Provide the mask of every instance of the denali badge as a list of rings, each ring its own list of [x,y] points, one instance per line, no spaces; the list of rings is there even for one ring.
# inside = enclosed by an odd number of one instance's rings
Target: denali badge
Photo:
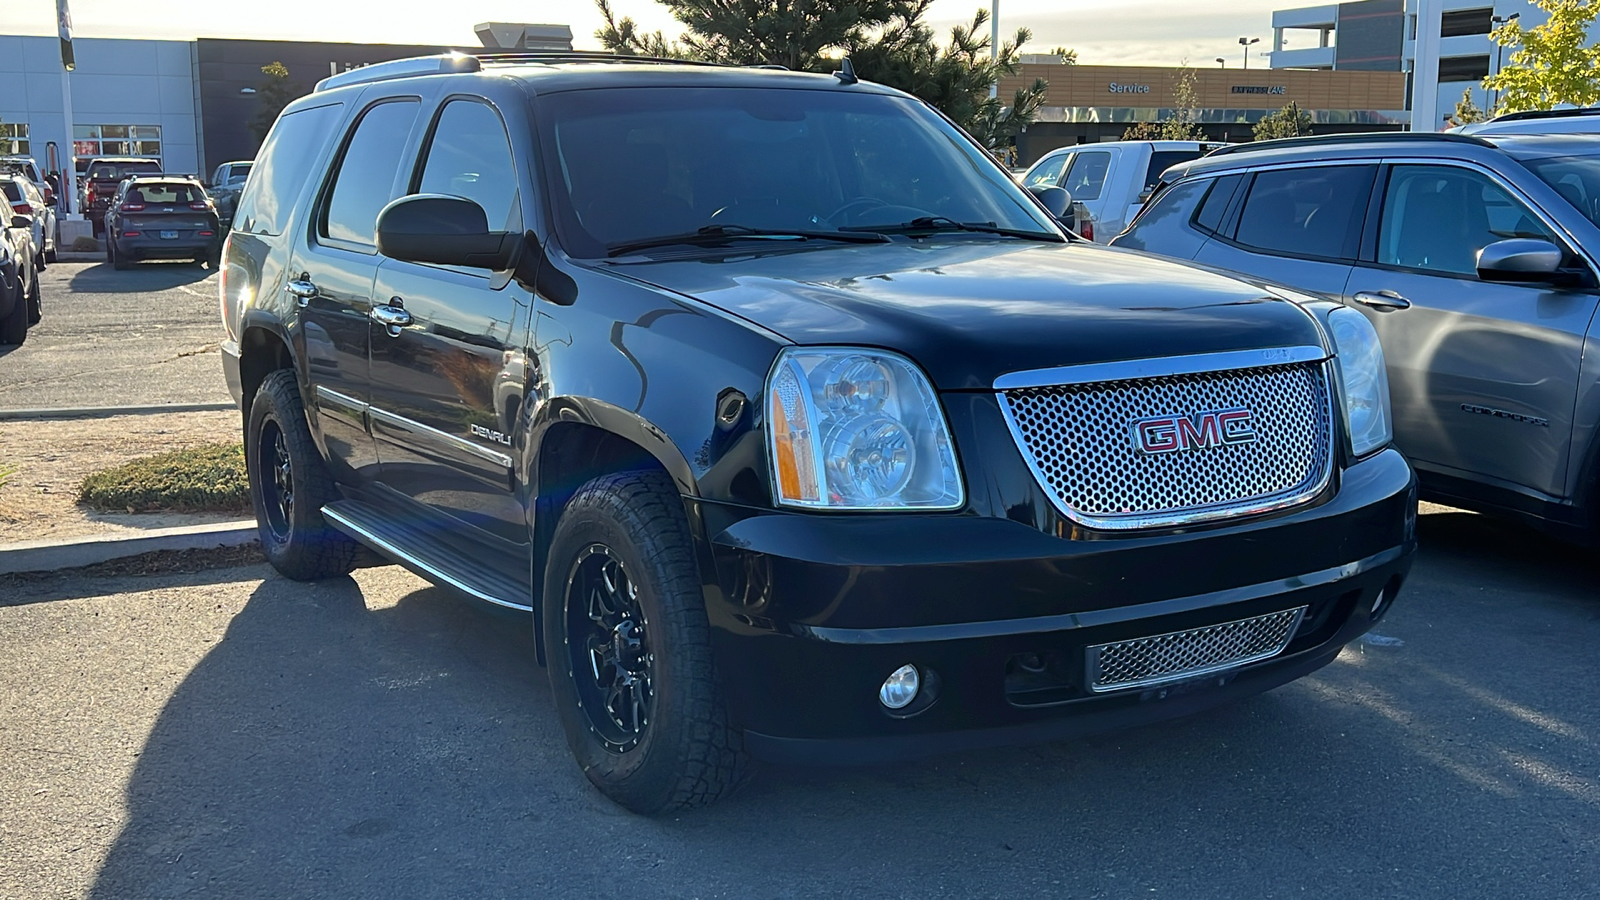
[[[1245,408],[1201,412],[1194,416],[1172,415],[1135,419],[1131,424],[1135,449],[1146,454],[1158,454],[1201,449],[1219,446],[1251,443],[1257,439],[1250,410]]]
[[[512,443],[511,437],[497,430],[491,430],[477,424],[469,424],[469,429],[474,436],[494,441],[509,447]]]

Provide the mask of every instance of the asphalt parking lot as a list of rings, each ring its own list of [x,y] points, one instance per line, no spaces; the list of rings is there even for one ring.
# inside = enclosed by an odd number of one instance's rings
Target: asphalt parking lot
[[[1592,699],[1600,625],[1593,566],[1583,554],[1477,516],[1435,509],[1422,517],[1423,555],[1399,604],[1374,634],[1317,675],[1210,715],[1093,739],[862,769],[765,768],[746,791],[711,809],[653,821],[625,814],[591,789],[569,758],[525,624],[463,603],[391,566],[312,586],[289,582],[260,567],[117,581],[58,577],[0,587],[0,897],[387,897],[592,895],[642,897],[1559,897],[1592,896],[1600,878],[1600,714]]]
[[[145,263],[120,272],[103,262],[58,262],[41,274],[42,318],[20,348],[0,347],[0,409],[21,409],[229,402],[219,357],[220,325],[215,274],[211,268],[175,263]]]

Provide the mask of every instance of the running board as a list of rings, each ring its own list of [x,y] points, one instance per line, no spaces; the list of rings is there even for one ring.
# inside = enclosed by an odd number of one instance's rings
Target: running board
[[[531,604],[510,599],[530,597],[526,586],[488,569],[482,563],[451,549],[429,541],[415,530],[394,522],[372,505],[354,500],[340,500],[325,505],[321,512],[328,524],[387,558],[435,584],[452,589],[470,598],[512,610],[532,612]]]

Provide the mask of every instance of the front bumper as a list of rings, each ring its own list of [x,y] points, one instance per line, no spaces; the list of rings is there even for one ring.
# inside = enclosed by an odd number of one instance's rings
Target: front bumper
[[[1409,570],[1415,549],[1415,480],[1407,463],[1391,449],[1344,470],[1336,492],[1319,504],[1247,522],[1147,535],[1049,535],[1018,521],[972,516],[828,516],[749,512],[706,502],[695,507],[708,535],[702,558],[715,573],[706,593],[724,693],[753,753],[769,759],[818,763],[868,762],[980,746],[1048,740],[1171,718],[1270,689],[1325,665],[1385,612]],[[1308,611],[1283,652],[1269,659],[1174,683],[1097,694],[1087,687],[1086,647],[1192,629],[1302,607]],[[882,679],[906,663],[917,665],[937,696],[907,717],[889,712],[876,699]],[[1020,661],[1048,663],[1043,677],[1020,668]]]

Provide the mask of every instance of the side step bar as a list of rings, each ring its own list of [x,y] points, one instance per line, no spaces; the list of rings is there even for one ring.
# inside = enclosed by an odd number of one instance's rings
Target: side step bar
[[[340,500],[324,506],[322,512],[326,521],[340,531],[416,574],[438,585],[452,589],[470,598],[513,610],[532,612],[532,606],[526,601],[531,595],[526,586],[489,569],[480,562],[426,539],[412,530],[387,519],[373,506],[354,500]]]

